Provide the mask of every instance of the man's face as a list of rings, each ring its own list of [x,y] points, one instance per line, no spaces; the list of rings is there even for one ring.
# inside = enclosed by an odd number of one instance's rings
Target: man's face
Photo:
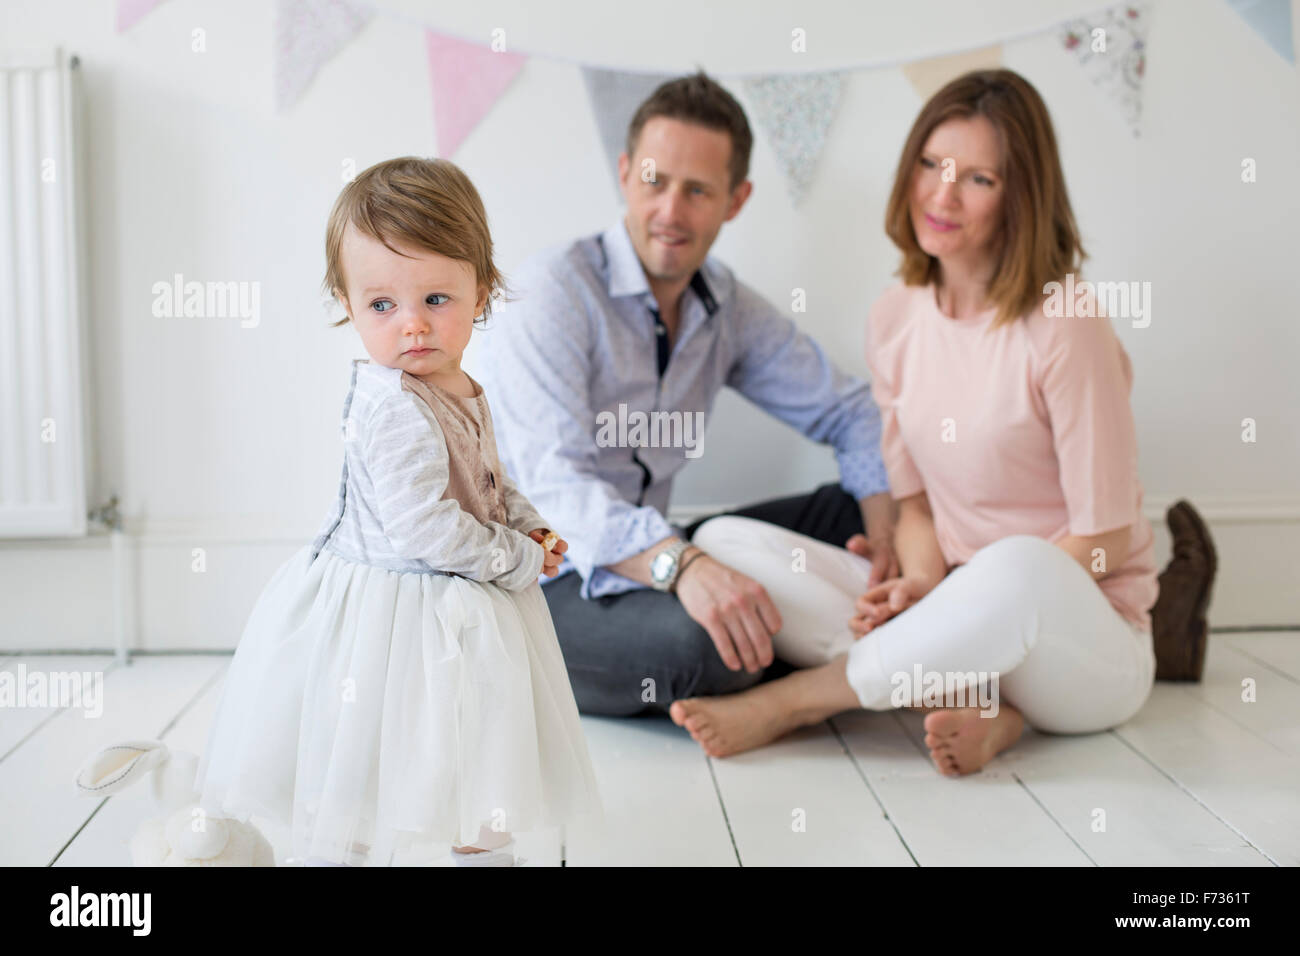
[[[731,189],[729,165],[732,147],[729,133],[669,117],[654,117],[644,123],[632,157],[623,152],[619,161],[619,175],[627,207],[626,220],[631,239],[648,277],[669,282],[688,279],[701,266],[723,223],[735,217],[753,188],[748,179]]]

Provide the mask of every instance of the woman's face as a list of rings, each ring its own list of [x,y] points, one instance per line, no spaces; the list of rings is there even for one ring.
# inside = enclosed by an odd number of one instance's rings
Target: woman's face
[[[401,369],[421,378],[451,377],[459,372],[460,360],[472,332],[474,319],[482,312],[487,297],[486,290],[475,286],[475,269],[468,263],[431,252],[398,246],[405,255],[401,255],[347,223],[340,251],[343,272],[348,287],[343,302],[372,360],[379,365]]]
[[[977,115],[969,118],[952,118],[938,125],[926,140],[913,173],[910,201],[911,220],[920,247],[931,256],[978,263],[992,255],[1000,224],[1003,188],[1000,150],[995,129],[985,117]]]

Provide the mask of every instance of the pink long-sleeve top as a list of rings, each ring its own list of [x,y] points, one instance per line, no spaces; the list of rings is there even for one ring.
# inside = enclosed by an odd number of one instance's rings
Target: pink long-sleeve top
[[[872,306],[868,320],[867,361],[873,376],[873,392],[882,415],[882,453],[895,499],[926,491],[941,552],[950,567],[966,562],[978,549],[1010,534],[1032,534],[1054,542],[1067,535],[1095,535],[1131,525],[1129,555],[1098,584],[1120,615],[1148,630],[1157,587],[1152,528],[1142,513],[1135,426],[1130,403],[1132,372],[1129,359],[1106,317],[1048,317],[1041,308],[996,329],[990,328],[996,309],[956,320],[939,311],[934,286],[907,286],[899,283],[886,290]]]

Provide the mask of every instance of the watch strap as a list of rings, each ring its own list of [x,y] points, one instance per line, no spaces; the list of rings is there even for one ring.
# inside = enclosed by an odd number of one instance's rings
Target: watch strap
[[[669,590],[675,592],[677,583],[688,566],[699,557],[703,556],[704,552],[696,546],[691,545],[695,548],[695,553],[689,556],[685,561],[680,563],[672,580],[669,586]]]

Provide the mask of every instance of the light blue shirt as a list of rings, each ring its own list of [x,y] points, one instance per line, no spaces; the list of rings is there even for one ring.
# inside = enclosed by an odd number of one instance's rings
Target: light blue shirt
[[[844,489],[856,499],[889,490],[879,445],[882,422],[866,382],[836,369],[811,338],[714,258],[708,256],[681,298],[678,332],[661,379],[658,367],[658,306],[622,218],[603,233],[536,255],[507,279],[511,300],[495,306],[490,328],[484,332],[479,377],[492,409],[502,464],[523,493],[569,544],[559,573],[577,571],[583,579],[580,595],[588,599],[646,587],[606,568],[680,531],[665,519],[674,475],[701,450],[703,427],[717,394],[725,384],[812,440],[834,447]],[[644,425],[645,443],[636,448],[638,419]],[[682,412],[674,423],[664,413]]]

